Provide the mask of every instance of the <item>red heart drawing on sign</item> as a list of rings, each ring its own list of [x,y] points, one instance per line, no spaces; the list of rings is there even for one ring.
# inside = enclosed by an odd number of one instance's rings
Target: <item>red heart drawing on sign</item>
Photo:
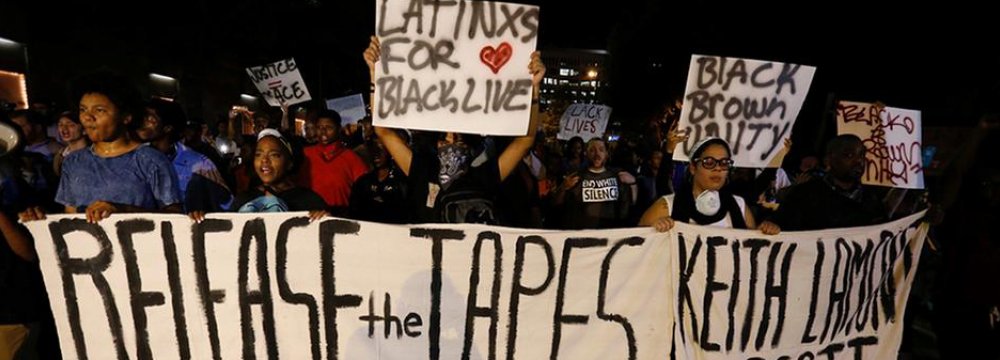
[[[482,62],[492,70],[494,74],[497,74],[504,65],[511,59],[513,51],[512,46],[505,41],[495,48],[491,46],[487,46],[482,49],[480,53],[480,58]]]

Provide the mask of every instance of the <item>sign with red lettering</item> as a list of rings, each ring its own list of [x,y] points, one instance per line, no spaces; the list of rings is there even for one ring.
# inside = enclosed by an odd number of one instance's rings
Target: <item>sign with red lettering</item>
[[[311,97],[299,71],[294,59],[288,59],[273,63],[245,69],[248,74],[269,105],[274,106],[280,106],[283,102],[287,105],[293,105],[311,100]]]
[[[528,66],[536,44],[539,27],[539,7],[499,2],[458,0],[452,1],[419,1],[386,0],[375,1],[376,33],[381,42],[381,57],[375,67],[375,87],[372,118],[375,126],[422,130],[513,136],[519,136],[527,133],[531,111],[532,81]]]
[[[863,142],[866,148],[865,169],[862,179],[863,184],[912,189],[924,189],[922,146],[921,111],[894,108],[859,102],[839,102],[837,109],[837,118],[838,134],[852,134],[858,136]]]

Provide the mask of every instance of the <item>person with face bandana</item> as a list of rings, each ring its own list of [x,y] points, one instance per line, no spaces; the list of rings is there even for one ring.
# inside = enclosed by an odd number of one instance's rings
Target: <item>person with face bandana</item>
[[[647,209],[640,220],[639,226],[653,226],[657,231],[664,232],[672,229],[675,221],[707,226],[740,229],[755,229],[755,221],[743,198],[722,189],[728,179],[733,163],[729,144],[724,139],[709,137],[696,144],[691,154],[691,161],[688,167],[687,181],[683,182],[676,194],[663,196]]]
[[[319,195],[307,188],[297,187],[291,179],[291,174],[293,169],[292,148],[290,144],[276,129],[264,129],[259,133],[252,165],[259,180],[260,185],[236,197],[233,208],[242,213],[251,212],[272,212],[309,211],[310,220],[317,220],[328,215],[325,202]]]
[[[354,151],[343,144],[341,136],[341,116],[333,110],[321,110],[316,117],[316,129],[318,137],[318,143],[304,148],[304,161],[298,175],[298,184],[303,187],[311,189],[322,197],[333,214],[337,216],[347,215],[352,186],[356,180],[368,172],[368,167],[365,163]]]
[[[540,58],[540,52],[531,53],[531,60],[527,70],[532,75],[532,89],[531,116],[527,134],[516,138],[497,156],[487,156],[480,145],[479,137],[449,132],[439,137],[435,151],[413,151],[399,134],[388,128],[375,127],[376,134],[401,171],[407,175],[408,189],[407,200],[411,223],[443,222],[448,223],[476,223],[499,224],[498,215],[492,205],[501,182],[510,175],[533,145],[540,115],[538,108],[539,86],[545,74],[545,67]],[[368,67],[373,85],[375,64],[382,57],[379,39],[372,35],[370,44],[363,55]]]

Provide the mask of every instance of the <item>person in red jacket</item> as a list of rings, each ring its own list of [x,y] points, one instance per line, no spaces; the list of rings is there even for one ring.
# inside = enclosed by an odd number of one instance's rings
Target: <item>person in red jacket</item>
[[[322,197],[329,207],[330,213],[336,216],[345,216],[349,203],[350,195],[352,186],[357,179],[369,171],[368,167],[360,157],[340,141],[341,118],[337,112],[330,110],[323,110],[318,113],[316,119],[316,129],[319,142],[304,149],[305,160],[299,174],[299,185],[311,189]]]

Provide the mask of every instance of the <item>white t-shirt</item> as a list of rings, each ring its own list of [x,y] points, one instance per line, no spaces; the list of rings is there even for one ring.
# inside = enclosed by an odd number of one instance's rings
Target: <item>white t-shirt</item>
[[[733,228],[731,216],[727,213],[725,217],[721,220],[717,222],[710,224],[706,224],[702,226],[705,226],[723,228]],[[732,195],[736,202],[740,210],[741,214],[746,214],[746,205],[744,200],[741,196]],[[662,197],[666,202],[667,207],[671,210],[671,214],[673,214],[672,202],[674,199],[674,194],[670,194]]]

